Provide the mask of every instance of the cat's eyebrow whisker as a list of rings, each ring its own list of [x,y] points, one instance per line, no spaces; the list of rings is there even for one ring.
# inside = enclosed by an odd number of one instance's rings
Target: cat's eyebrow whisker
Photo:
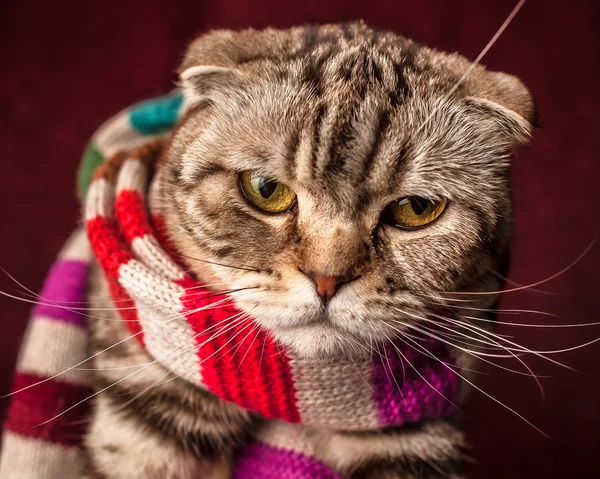
[[[418,128],[415,133],[418,133],[430,122],[433,117],[437,113],[444,103],[456,90],[460,86],[476,67],[487,53],[500,37],[512,21],[524,4],[526,0],[519,0],[519,1],[494,35],[486,45],[477,57],[464,72],[454,85],[439,102],[437,107],[433,109]]]
[[[462,375],[451,368],[449,368],[460,378],[468,384],[486,396],[494,401],[520,418],[532,427],[537,431],[546,437],[549,436],[522,415],[482,389],[477,386],[472,382],[467,379]],[[441,363],[444,367],[448,368],[448,366],[436,356],[423,347],[417,342],[406,338],[407,339],[415,344],[419,349],[415,350],[421,351]],[[410,346],[403,338],[399,338],[406,344]]]

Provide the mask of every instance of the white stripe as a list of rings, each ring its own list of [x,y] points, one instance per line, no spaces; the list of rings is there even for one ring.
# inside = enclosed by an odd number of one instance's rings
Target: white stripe
[[[104,179],[103,178],[92,181],[91,183],[86,196],[85,205],[85,220],[88,221],[99,215],[105,217],[110,218],[114,218],[114,186]]]
[[[139,159],[131,158],[132,159],[127,159],[121,167],[119,171],[116,188],[117,194],[126,189],[134,190],[140,193],[144,198],[147,185],[148,177],[148,169]]]
[[[322,446],[327,441],[323,441],[323,437],[328,435],[328,431],[323,431],[319,436],[315,435],[315,430],[307,427],[301,424],[292,424],[276,420],[271,420],[263,424],[254,435],[259,441],[276,448],[283,449],[292,450],[296,453],[307,455],[321,460],[325,459],[318,452],[326,453],[326,449]]]
[[[168,370],[198,386],[202,386],[200,363],[196,348],[197,344],[193,330],[183,314],[174,319],[174,312],[166,308],[156,307],[151,303],[136,300],[136,305],[138,309],[138,317],[144,332],[144,340],[147,350],[152,357],[159,360]]]
[[[179,279],[183,279],[184,275],[183,271],[168,255],[159,245],[155,237],[148,235],[144,235],[146,236],[133,238],[132,249],[135,254],[143,263],[151,268],[158,273],[165,276],[171,280]]]
[[[160,170],[158,170],[155,175],[151,182],[148,195],[148,201],[150,213],[153,215],[161,215],[163,212],[162,202],[160,197],[161,193],[161,189]]]
[[[3,448],[0,460],[0,479],[76,479],[81,477],[82,465],[81,450],[76,447],[47,442],[39,439],[27,437],[5,430],[3,440]]]
[[[144,341],[146,345],[146,349],[152,357],[158,360],[169,370],[198,386],[202,386],[202,380],[194,333],[186,318],[182,313],[183,309],[182,296],[186,293],[184,288],[163,278],[149,271],[146,267],[136,260],[131,260],[119,268],[119,281],[131,297],[135,301],[139,320],[144,331]]]
[[[133,299],[148,302],[156,307],[170,308],[171,312],[178,312],[182,310],[181,298],[185,291],[184,288],[153,272],[138,260],[131,260],[119,266],[119,281]]]
[[[106,121],[97,131],[92,138],[92,142],[105,158],[109,158],[119,151],[126,151],[131,149],[146,142],[152,136],[143,135],[136,131],[132,126],[130,122],[130,110],[128,109],[120,112],[120,113]]]
[[[59,254],[59,258],[63,260],[89,262],[92,260],[93,254],[87,237],[87,233],[84,228],[78,228],[73,232],[60,253]]]
[[[380,427],[372,390],[369,384],[371,377],[372,364],[370,359],[354,363],[348,362],[336,362],[291,358],[290,363],[296,391],[297,405],[302,423],[308,425],[323,426],[335,429],[363,430],[370,429],[376,429]],[[347,410],[349,404],[353,405],[352,411]]]
[[[45,377],[52,377],[68,369],[88,356],[88,336],[85,329],[65,322],[39,316],[34,316],[29,323],[18,362],[17,368],[20,372],[33,374]],[[79,385],[89,385],[89,372],[76,369],[72,369],[58,376],[57,380]]]

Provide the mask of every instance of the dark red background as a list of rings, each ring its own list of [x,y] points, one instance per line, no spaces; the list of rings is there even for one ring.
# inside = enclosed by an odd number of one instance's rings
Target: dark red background
[[[175,80],[172,74],[186,45],[196,34],[215,27],[284,26],[306,22],[332,22],[362,18],[375,25],[390,28],[422,42],[475,58],[513,7],[517,0],[321,1],[304,0],[293,4],[279,1],[156,1],[90,2],[69,0],[58,2],[32,1],[4,1],[0,7],[0,131],[1,159],[0,200],[1,208],[0,265],[37,291],[46,270],[79,216],[74,190],[75,170],[85,143],[102,121],[130,103],[168,91]],[[530,0],[484,61],[489,67],[519,75],[531,89],[538,102],[544,128],[536,133],[533,146],[521,150],[514,162],[516,229],[510,278],[524,285],[552,275],[571,263],[590,244],[600,226],[597,197],[600,192],[598,58],[600,11],[598,1],[572,0],[566,1]],[[475,391],[464,409],[468,433],[474,445],[472,475],[477,478],[571,478],[596,476],[600,451],[600,343],[552,357],[581,372],[574,372],[547,363],[534,356],[525,359],[539,373],[553,376],[543,380],[546,396],[542,401],[532,379],[488,367],[478,380],[482,389],[512,407],[547,433],[547,438],[485,396]],[[596,321],[600,243],[569,270],[541,287],[546,293],[528,291],[504,294],[501,308],[537,309],[558,314],[560,319],[529,314],[500,316],[502,320],[523,323],[580,323]],[[28,305],[0,297],[2,321],[0,373],[2,394],[8,390],[14,361],[29,309]],[[529,347],[545,350],[571,347],[600,336],[600,327],[555,329],[504,327],[500,329]],[[9,280],[1,278],[1,290],[16,290]]]

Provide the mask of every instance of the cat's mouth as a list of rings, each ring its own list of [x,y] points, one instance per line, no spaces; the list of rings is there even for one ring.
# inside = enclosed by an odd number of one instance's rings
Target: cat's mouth
[[[343,356],[348,357],[363,357],[368,350],[364,347],[362,339],[328,321],[310,321],[299,325],[279,327],[272,331],[277,340],[289,347],[297,354],[306,358],[326,358]]]

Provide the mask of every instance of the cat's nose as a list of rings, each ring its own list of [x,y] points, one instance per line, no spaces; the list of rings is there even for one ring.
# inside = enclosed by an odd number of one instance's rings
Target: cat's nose
[[[332,298],[339,288],[345,281],[341,277],[337,276],[332,276],[310,275],[315,282],[317,287],[317,294],[320,296],[324,303],[326,303]]]

